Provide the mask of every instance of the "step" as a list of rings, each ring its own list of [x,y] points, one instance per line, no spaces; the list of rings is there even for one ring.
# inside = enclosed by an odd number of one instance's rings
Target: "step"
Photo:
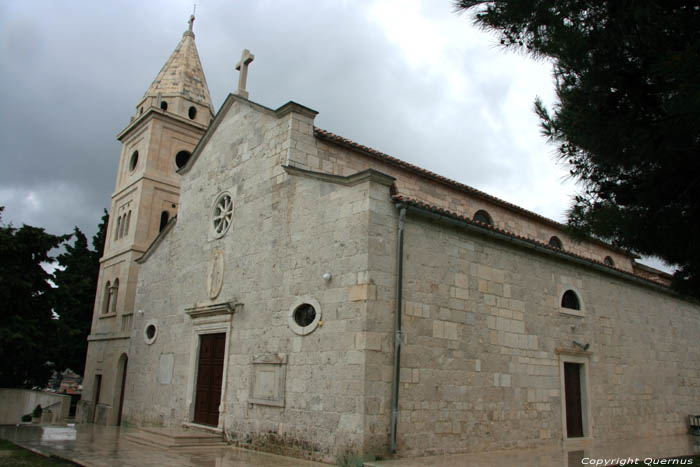
[[[222,434],[196,430],[192,429],[148,427],[141,427],[126,434],[125,437],[131,441],[141,444],[151,446],[171,449],[172,448],[221,447],[229,446],[224,440]]]

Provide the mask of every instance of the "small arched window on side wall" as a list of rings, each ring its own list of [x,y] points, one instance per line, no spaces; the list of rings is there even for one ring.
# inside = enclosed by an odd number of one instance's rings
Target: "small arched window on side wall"
[[[560,239],[556,236],[552,236],[549,240],[548,245],[558,249],[563,249],[563,245]]]
[[[115,279],[114,282],[113,287],[112,285],[110,296],[111,296],[110,301],[110,308],[109,312],[113,314],[115,314],[116,313],[118,297],[119,283],[119,279]]]
[[[197,110],[194,106],[190,106],[188,110],[188,115],[191,120],[193,120],[195,119],[197,114]]]
[[[479,210],[474,214],[473,219],[474,221],[482,223],[488,225],[493,225],[493,223],[492,219],[490,215],[487,211],[483,210]]]
[[[132,211],[129,211],[126,216],[125,226],[124,230],[124,234],[127,235],[129,231],[131,212]]]
[[[160,106],[160,107],[163,111],[167,111],[168,107],[168,103],[165,101],[161,101]]]
[[[610,256],[606,256],[604,259],[604,264],[610,267],[614,267],[615,265],[615,263],[612,257]]]
[[[162,231],[167,224],[169,220],[169,212],[167,211],[162,211],[160,219],[160,223],[159,232]]]
[[[111,288],[111,284],[108,280],[105,286],[103,298],[102,309],[102,313],[105,314],[109,313],[110,307]]]
[[[580,310],[581,306],[579,298],[577,294],[572,290],[566,290],[562,296],[561,303],[561,307],[573,310]]]

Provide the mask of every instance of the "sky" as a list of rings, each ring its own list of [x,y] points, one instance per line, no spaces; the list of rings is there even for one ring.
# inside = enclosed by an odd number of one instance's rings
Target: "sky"
[[[258,0],[254,1],[198,0],[194,28],[196,43],[216,111],[238,84],[236,65],[245,47],[256,56],[248,71],[248,99],[274,109],[291,100],[318,111],[316,126],[476,188],[563,223],[576,188],[555,156],[555,146],[545,141],[532,105],[538,95],[549,107],[555,102],[551,63],[500,48],[497,36],[474,27],[471,13],[455,13],[452,0]],[[193,1],[76,1],[6,0],[0,3],[0,126],[0,206],[5,206],[2,223],[36,225],[56,234],[70,233],[76,225],[91,238],[113,193],[120,148],[115,135],[127,126],[135,107],[187,29]]]

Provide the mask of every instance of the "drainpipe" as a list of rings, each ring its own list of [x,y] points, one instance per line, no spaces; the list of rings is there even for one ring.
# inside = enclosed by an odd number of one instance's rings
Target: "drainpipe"
[[[392,399],[391,438],[391,452],[396,454],[397,427],[400,369],[400,357],[402,330],[401,312],[402,308],[403,250],[403,245],[404,229],[406,213],[406,206],[401,204],[397,204],[397,208],[399,209],[398,238],[396,300],[394,349],[393,370]]]

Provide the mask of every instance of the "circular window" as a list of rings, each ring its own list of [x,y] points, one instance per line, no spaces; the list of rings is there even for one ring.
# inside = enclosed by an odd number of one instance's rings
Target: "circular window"
[[[175,159],[176,165],[178,169],[182,168],[188,162],[190,157],[191,157],[191,153],[183,150],[177,153]]]
[[[155,321],[149,321],[146,325],[144,329],[144,339],[146,343],[150,345],[154,343],[157,337],[158,331]]]
[[[212,215],[213,221],[214,234],[217,238],[223,236],[229,228],[232,222],[232,217],[234,208],[232,199],[229,193],[225,192],[218,196],[215,202]]]
[[[197,110],[194,106],[190,106],[188,111],[188,115],[191,120],[194,120],[196,116],[197,112]]]
[[[138,151],[134,151],[131,156],[129,165],[129,169],[132,171],[136,168],[138,161],[139,156]]]
[[[160,103],[160,107],[163,111],[167,111],[168,105],[169,104],[165,101],[163,101]]]
[[[295,309],[293,314],[293,318],[296,324],[302,327],[306,327],[310,325],[314,320],[316,316],[316,312],[314,307],[308,303],[304,303]]]
[[[289,311],[288,318],[289,325],[293,332],[300,335],[306,335],[314,331],[319,325],[321,321],[321,315],[320,304],[315,299],[308,297],[304,297],[297,300],[292,306]]]

